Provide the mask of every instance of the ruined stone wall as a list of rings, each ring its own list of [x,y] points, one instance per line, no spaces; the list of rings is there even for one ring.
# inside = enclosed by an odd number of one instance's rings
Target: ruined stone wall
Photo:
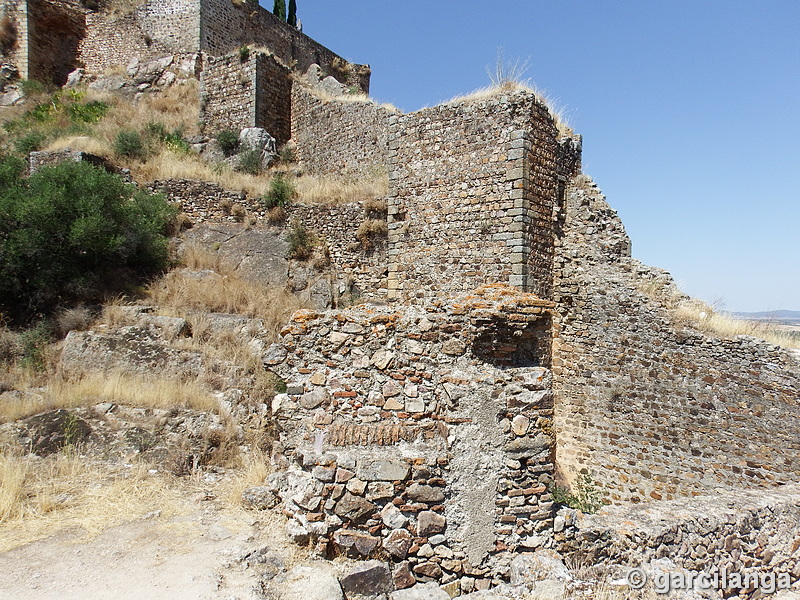
[[[712,587],[725,591],[725,598],[757,586],[768,592],[768,583],[762,586],[736,585],[734,575],[770,582],[764,576],[773,577],[774,592],[779,582],[795,584],[800,577],[800,540],[796,525],[800,516],[800,485],[790,485],[772,490],[728,490],[724,493],[606,509],[602,514],[578,517],[573,510],[563,509],[556,520],[560,522],[554,537],[558,549],[565,556],[574,555],[586,564],[595,564],[612,568],[616,565],[642,568],[651,581],[647,588],[653,588],[655,574],[689,572],[720,576],[719,584]],[[617,575],[625,576],[626,569],[617,568]]]
[[[369,68],[358,65],[352,65],[334,53],[276,17],[268,10],[254,2],[246,1],[238,5],[228,0],[201,0],[200,48],[211,55],[223,55],[235,51],[241,46],[249,44],[266,47],[284,64],[304,73],[311,64],[319,64],[327,74],[332,75],[342,82],[359,88],[366,94],[369,90]]]
[[[351,101],[338,99],[324,100],[297,82],[292,91],[292,138],[297,144],[300,161],[309,173],[347,177],[375,177],[386,172],[388,123],[393,111],[371,102]]]
[[[292,81],[287,70],[271,56],[261,52],[250,52],[244,61],[239,52],[220,57],[207,56],[201,78],[201,118],[206,124],[208,133],[214,133],[227,129],[239,130],[248,127],[263,127],[280,143],[284,143],[291,138],[291,107]]]
[[[14,65],[18,68],[20,77],[24,79],[28,78],[28,69],[29,65],[28,54],[28,4],[26,0],[6,0],[0,3],[0,19],[8,18],[16,34],[16,38],[3,55],[3,61]]]
[[[558,177],[579,167],[580,146],[572,144],[570,161],[557,138],[554,122],[547,110],[531,93],[515,92],[453,104],[447,104],[390,119],[389,150],[390,186],[389,198],[390,298],[409,300],[455,291],[465,291],[487,282],[507,283],[548,296],[554,208],[558,203]]]
[[[643,266],[629,257],[630,243],[617,216],[588,178],[580,177],[568,191],[566,218],[556,264],[554,301],[559,305],[554,333],[553,364],[556,411],[557,461],[562,474],[570,480],[580,468],[588,469],[611,503],[637,502],[702,493],[719,486],[769,486],[800,479],[800,447],[790,423],[800,420],[800,364],[782,349],[751,338],[722,339],[704,335],[678,322],[668,308],[679,296],[667,273]]]
[[[298,540],[314,540],[320,553],[346,553],[362,557],[377,556],[393,562],[397,587],[407,587],[418,581],[439,581],[465,591],[499,582],[510,561],[509,551],[545,544],[542,532],[552,526],[553,504],[546,488],[553,473],[550,432],[552,413],[548,361],[550,304],[505,286],[488,286],[463,299],[455,299],[437,308],[361,306],[342,311],[296,313],[282,333],[282,342],[267,349],[264,363],[287,383],[286,393],[276,396],[272,411],[280,429],[275,464],[285,469],[271,478],[287,510],[294,516],[287,531]],[[530,354],[531,367],[512,366],[518,353]]]
[[[378,216],[358,203],[330,207],[326,206],[293,204],[286,209],[286,221],[279,226],[286,227],[297,221],[303,225],[327,247],[338,287],[334,291],[337,295],[350,294],[353,301],[384,298],[386,294],[386,240],[376,239],[372,248],[365,249],[356,234],[361,223]],[[169,201],[173,202],[196,223],[242,223],[242,226],[268,225],[265,210],[259,200],[242,192],[226,190],[217,184],[188,180],[160,180],[148,185],[148,191],[164,193]]]
[[[24,58],[21,73],[24,77],[58,85],[65,83],[67,76],[78,64],[78,45],[85,32],[85,19],[83,9],[76,3],[54,0],[27,0],[24,7],[18,4],[17,13],[19,18],[18,33],[19,56]]]

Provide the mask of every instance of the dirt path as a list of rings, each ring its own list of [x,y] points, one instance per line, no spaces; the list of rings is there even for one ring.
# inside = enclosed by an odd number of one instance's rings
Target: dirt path
[[[189,515],[164,520],[157,518],[136,521],[108,530],[90,541],[82,541],[77,533],[64,533],[0,554],[0,599],[5,600],[217,600],[257,600],[258,566],[249,566],[241,560],[251,552],[270,545],[274,527],[258,521],[256,513],[223,513],[211,507],[197,509]]]

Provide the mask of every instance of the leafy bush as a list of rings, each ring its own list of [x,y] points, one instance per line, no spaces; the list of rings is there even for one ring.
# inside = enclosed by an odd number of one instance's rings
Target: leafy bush
[[[274,176],[270,182],[270,190],[265,194],[261,200],[261,204],[268,210],[278,207],[285,207],[291,204],[291,202],[295,195],[295,189],[290,179],[284,175],[279,173]]]
[[[238,132],[231,130],[225,130],[218,133],[216,137],[217,142],[225,156],[232,156],[238,151],[239,145],[239,136]]]
[[[94,124],[101,120],[107,113],[110,107],[107,103],[100,101],[91,101],[86,103],[74,103],[69,105],[67,110],[71,121],[75,123],[83,123]]]
[[[244,45],[239,47],[238,51],[240,62],[244,63],[249,59],[250,55],[250,50],[248,46]]]
[[[316,240],[312,233],[297,219],[291,223],[287,236],[287,241],[289,245],[289,258],[301,260],[306,260],[311,257]]]
[[[247,150],[240,155],[238,162],[235,168],[236,171],[252,175],[258,175],[263,172],[262,153],[257,150]]]
[[[43,143],[46,138],[45,134],[39,131],[32,131],[21,136],[14,141],[14,147],[17,152],[23,154],[27,154],[41,149]]]
[[[139,132],[133,131],[122,130],[118,132],[114,142],[114,150],[116,154],[123,157],[142,160],[146,157],[147,153],[145,142]]]
[[[156,272],[167,264],[169,243],[163,233],[177,211],[160,196],[148,194],[125,182],[118,176],[86,163],[70,162],[51,167],[43,167],[26,180],[23,176],[25,165],[21,159],[11,157],[0,160],[0,307],[19,317],[38,311],[47,311],[64,302],[79,299],[94,300],[135,276],[142,276]]]

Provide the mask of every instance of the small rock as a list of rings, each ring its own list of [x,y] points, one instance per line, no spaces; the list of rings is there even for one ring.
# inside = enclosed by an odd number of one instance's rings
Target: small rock
[[[336,504],[334,508],[334,512],[337,516],[355,523],[360,523],[366,520],[377,508],[374,504],[359,496],[356,496],[348,492]]]
[[[446,521],[445,517],[432,511],[423,511],[419,513],[417,527],[419,536],[425,537],[444,532],[446,525]]]
[[[318,388],[302,395],[299,402],[302,407],[308,410],[314,409],[329,401],[330,397],[327,391],[323,388]]]
[[[268,347],[262,359],[265,365],[274,366],[283,363],[289,354],[286,348],[283,344],[274,343]]]
[[[398,460],[391,460],[383,459],[377,460],[365,459],[359,461],[357,468],[357,476],[364,481],[403,481],[408,477],[410,470],[408,463]]]
[[[394,529],[383,539],[383,546],[390,555],[399,560],[405,559],[412,544],[412,538],[409,532],[404,529]]]
[[[440,503],[444,501],[445,497],[443,490],[441,488],[415,483],[407,488],[406,492],[409,499],[417,502],[436,503]]]
[[[442,344],[442,352],[445,354],[455,356],[459,356],[464,354],[466,350],[466,346],[461,340],[457,339],[451,339]]]
[[[395,568],[392,575],[394,585],[399,591],[409,587],[416,585],[416,580],[409,568],[409,563],[404,561]],[[397,600],[396,593],[391,594],[390,598]]]
[[[515,435],[521,436],[526,434],[530,423],[530,419],[524,415],[518,415],[513,418],[511,425],[511,429]]]
[[[406,526],[408,519],[393,503],[387,503],[381,512],[381,516],[382,520],[387,527],[394,529],[400,529]]]
[[[332,568],[326,565],[317,567],[299,566],[294,568],[283,576],[275,577],[270,586],[270,591],[275,593],[276,600],[343,600],[344,598],[340,585]]]
[[[245,507],[251,508],[257,510],[267,510],[275,507],[278,503],[278,499],[275,493],[271,488],[264,486],[257,486],[245,489],[242,493],[242,500]]]
[[[408,589],[404,589],[394,592],[389,596],[389,600],[450,600],[449,594],[441,588],[434,582],[416,584]]]
[[[377,548],[380,543],[380,538],[376,537],[360,531],[343,529],[339,529],[333,533],[334,543],[344,550],[349,550],[360,556],[370,556]]]

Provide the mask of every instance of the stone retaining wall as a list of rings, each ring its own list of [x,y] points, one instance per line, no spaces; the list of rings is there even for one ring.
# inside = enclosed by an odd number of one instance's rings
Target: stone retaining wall
[[[639,567],[667,557],[682,569],[694,572],[729,574],[728,582],[733,583],[734,573],[748,579],[758,574],[775,576],[793,584],[800,580],[800,532],[796,526],[800,517],[800,485],[790,485],[771,490],[743,491],[726,490],[722,493],[672,501],[651,502],[640,506],[615,507],[607,508],[600,514],[576,518],[574,511],[564,510],[559,513],[559,526],[554,538],[559,551],[565,556],[574,555],[586,564],[596,564],[608,566]],[[753,591],[751,586],[720,585],[726,597],[741,592]],[[625,569],[618,569],[623,577]]]

